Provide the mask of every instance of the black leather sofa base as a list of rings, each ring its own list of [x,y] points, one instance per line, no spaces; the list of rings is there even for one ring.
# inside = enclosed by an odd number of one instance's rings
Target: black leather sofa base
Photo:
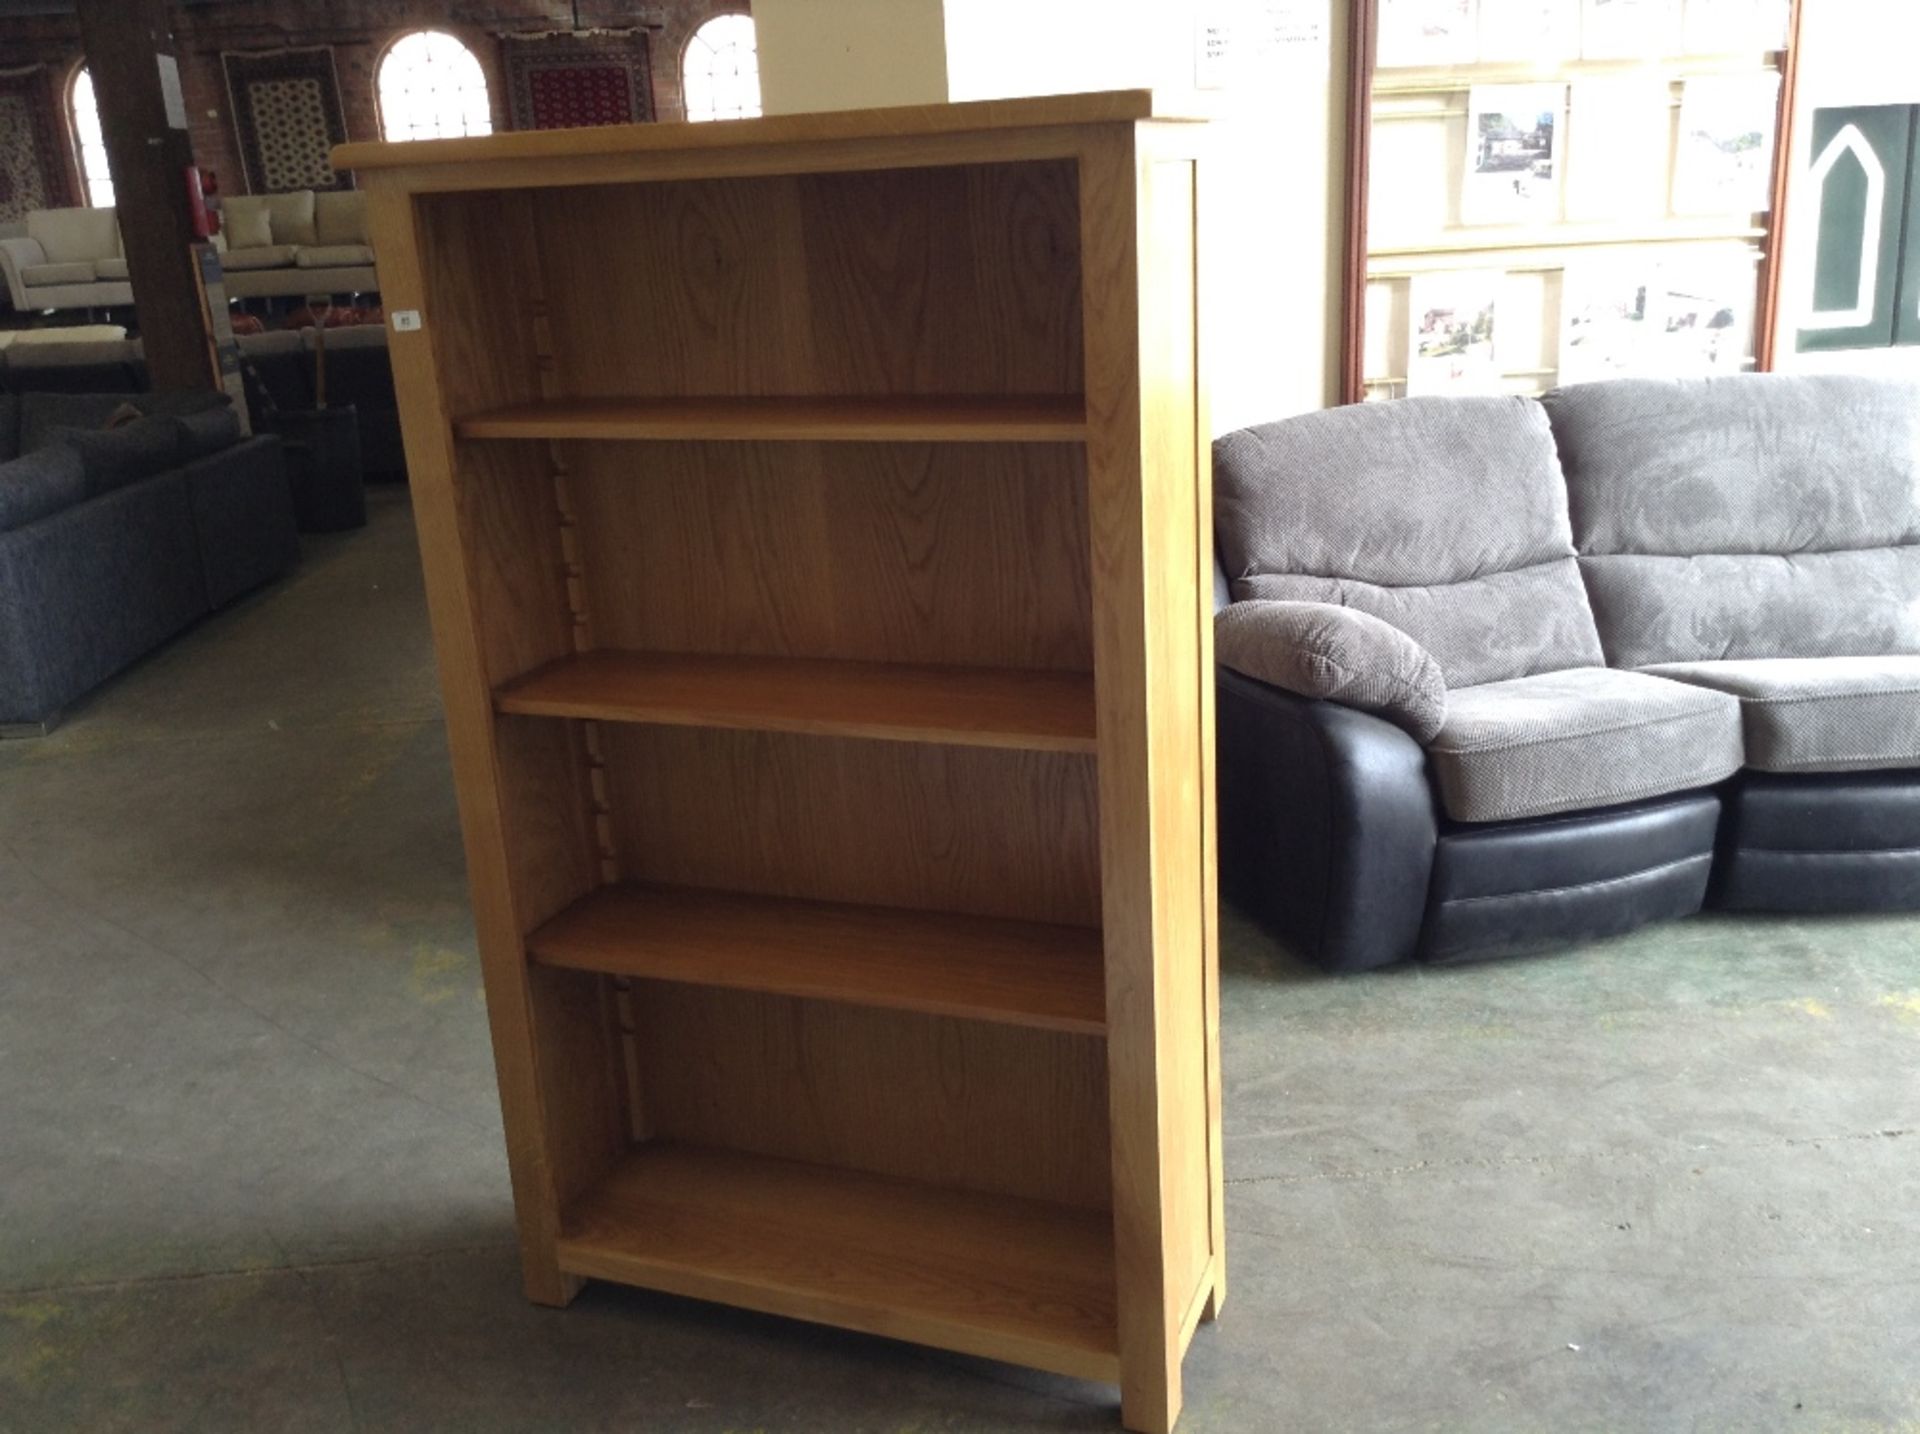
[[[1715,792],[1695,792],[1565,816],[1471,826],[1440,821],[1420,745],[1389,722],[1331,703],[1303,699],[1222,668],[1218,691],[1220,873],[1223,892],[1296,952],[1330,971],[1350,971],[1388,965],[1413,957],[1439,962],[1515,955],[1612,935],[1702,909],[1722,808]]]
[[[1426,917],[1415,955],[1432,963],[1527,954],[1574,942],[1620,934],[1648,923],[1692,914],[1703,908],[1722,805],[1713,792],[1692,792],[1630,805],[1537,819],[1479,825],[1447,824],[1437,844]]]
[[[1727,785],[1719,855],[1709,902],[1719,909],[1781,913],[1891,912],[1920,910],[1920,772],[1865,772],[1827,775],[1743,774]]]

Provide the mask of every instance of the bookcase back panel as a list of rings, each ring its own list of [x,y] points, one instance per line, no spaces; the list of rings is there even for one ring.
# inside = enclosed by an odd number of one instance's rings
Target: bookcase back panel
[[[1080,391],[1083,348],[1079,293],[1079,221],[1075,169],[1066,162],[1029,163],[557,189],[542,193],[536,220],[557,377],[564,396],[727,394],[1070,393]]]
[[[597,646],[641,650],[810,657],[1087,671],[1091,668],[1091,616],[1084,455],[1078,445],[726,443],[570,443],[562,449],[578,519],[584,583]]]
[[[649,1135],[916,1179],[951,1187],[1002,1192],[1098,1208],[1109,1206],[1111,1181],[1105,1044],[1098,1038],[760,994],[641,982],[634,998],[640,1098]]]
[[[1098,927],[1100,920],[1095,764],[1090,756],[732,731],[602,724],[616,850],[628,879],[784,896],[975,914]]]
[[[525,192],[483,192],[420,200],[415,209],[423,278],[433,320],[431,332],[444,404],[450,416],[531,400],[541,395],[540,342],[535,323],[541,283],[534,217],[534,196]]]

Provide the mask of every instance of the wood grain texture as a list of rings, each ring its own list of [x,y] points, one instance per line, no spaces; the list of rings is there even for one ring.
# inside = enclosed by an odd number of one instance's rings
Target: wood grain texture
[[[968,1194],[825,1168],[667,1143],[642,1147],[608,1180],[570,1210],[559,1256],[568,1270],[1024,1364],[1082,1378],[1111,1380],[1115,1373],[1110,1237],[1101,1216],[1032,1202]]]
[[[931,395],[884,398],[723,398],[713,397],[560,399],[481,412],[456,422],[456,433],[470,439],[728,440],[773,441],[1078,442],[1085,437],[1084,405],[1079,395],[966,397]]]
[[[605,724],[609,797],[627,880],[1094,927],[1100,914],[1093,759],[1084,755],[1009,751],[716,730]]]
[[[1097,1035],[1105,1031],[1104,985],[1099,932],[1085,928],[1002,921],[942,913],[767,898],[720,891],[624,886],[603,887],[539,928],[527,941],[531,957],[549,965],[655,980],[746,990]]]
[[[561,1205],[617,1153],[602,1116],[619,1099],[611,1090],[591,1090],[596,1064],[591,1054],[577,1063],[542,1055],[550,1046],[592,1053],[605,1037],[595,1004],[567,998],[572,993],[532,988],[520,938],[572,884],[564,837],[543,860],[523,864],[512,847],[492,706],[490,664],[498,659],[502,639],[485,628],[485,614],[502,610],[477,597],[489,581],[479,574],[500,555],[486,550],[495,540],[515,541],[490,521],[491,508],[463,508],[457,492],[454,447],[442,388],[449,359],[434,330],[393,335],[390,345],[443,697],[469,874],[527,1294],[538,1303],[565,1304],[578,1289],[578,1279],[559,1269],[556,1250]],[[369,230],[380,261],[384,296],[396,307],[422,306],[427,292],[412,201],[400,188],[369,185]],[[511,786],[553,757],[565,734],[550,731],[535,738],[532,766],[519,768]],[[456,282],[464,278],[456,269],[439,277]]]
[[[1071,165],[1029,163],[560,189],[543,196],[538,226],[542,263],[549,277],[553,345],[563,395],[572,398],[719,397],[784,399],[829,395],[864,400],[903,395],[1051,396],[1056,410],[1077,405],[1082,357],[1076,194]],[[674,283],[605,284],[610,233],[626,252],[645,253]]]
[[[1114,1198],[1123,1412],[1128,1428],[1165,1434],[1179,1417],[1185,1318],[1211,1268],[1211,1170],[1208,1137],[1206,815],[1200,789],[1212,779],[1201,721],[1203,592],[1197,560],[1207,488],[1200,482],[1194,272],[1196,165],[1164,135],[1107,137],[1082,163],[1087,285],[1117,299],[1090,314],[1088,384],[1096,671],[1100,717],[1101,860],[1107,961]]]
[[[663,1137],[923,1181],[951,1188],[1013,1195],[1092,1209],[1109,1206],[1110,1174],[1105,1047],[1097,1036],[675,982],[634,982],[637,1047],[652,1128]]]
[[[601,651],[559,660],[505,686],[496,697],[501,712],[683,726],[789,732],[1014,749],[1091,752],[1095,744],[1092,680],[1082,674],[775,658]]]
[[[1084,455],[1067,445],[563,444],[577,501],[582,567],[600,646],[627,650],[801,657],[1091,672],[1092,664]]]
[[[636,153],[663,150],[796,145],[869,138],[924,137],[948,133],[1119,122],[1151,118],[1205,120],[1214,110],[1203,97],[1192,93],[1158,94],[1150,90],[1136,89],[1063,95],[986,100],[957,104],[905,106],[753,118],[724,124],[680,123],[610,126],[581,131],[504,133],[487,137],[404,143],[356,142],[334,147],[331,163],[341,169],[442,166],[498,159],[571,160],[601,154]]]

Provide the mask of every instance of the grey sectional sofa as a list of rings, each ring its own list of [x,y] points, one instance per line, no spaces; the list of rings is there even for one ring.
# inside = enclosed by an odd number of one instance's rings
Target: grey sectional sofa
[[[297,559],[298,547],[279,439],[241,437],[237,415],[215,396],[0,394],[0,735],[47,731],[68,704],[207,613],[286,570]],[[124,402],[143,408],[147,416],[110,430],[101,425]]]
[[[1686,381],[1616,381],[1563,388],[1543,398],[1416,399],[1331,410],[1231,434],[1216,442],[1221,869],[1224,888],[1304,955],[1333,970],[1542,950],[1715,906],[1772,911],[1920,910],[1920,387],[1863,378],[1742,376]]]

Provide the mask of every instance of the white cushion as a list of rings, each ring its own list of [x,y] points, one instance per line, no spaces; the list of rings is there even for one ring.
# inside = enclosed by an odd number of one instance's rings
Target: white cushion
[[[27,236],[38,241],[51,264],[87,262],[116,256],[120,251],[116,211],[112,208],[67,208],[31,211],[27,218]]]
[[[222,269],[229,271],[253,270],[293,266],[296,258],[295,245],[272,245],[230,248],[222,258]]]
[[[90,283],[95,280],[95,266],[90,261],[48,263],[25,266],[20,273],[21,282],[28,287],[52,285]]]
[[[357,190],[317,191],[314,196],[315,242],[322,246],[345,245],[364,245],[367,241],[365,218],[365,195]]]
[[[298,190],[264,196],[269,214],[274,243],[278,245],[305,245],[319,242],[315,224],[315,195],[313,190]]]
[[[47,343],[100,342],[125,339],[126,331],[122,325],[78,325],[11,331],[0,335],[15,344],[28,345]]]
[[[373,254],[371,248],[363,244],[300,246],[294,260],[299,268],[309,269],[335,267],[364,266],[373,263]]]
[[[96,260],[93,267],[97,279],[107,281],[126,281],[129,277],[128,262],[124,257]]]
[[[229,252],[247,248],[270,247],[275,243],[270,213],[265,196],[235,196],[224,200],[222,211],[222,229],[226,236]]]

